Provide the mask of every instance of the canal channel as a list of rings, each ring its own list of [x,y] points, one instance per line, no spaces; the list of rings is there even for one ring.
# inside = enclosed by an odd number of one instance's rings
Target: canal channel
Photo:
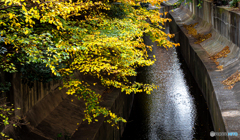
[[[195,140],[214,140],[216,137],[210,137],[210,132],[214,131],[209,111],[204,98],[201,92],[188,69],[186,64],[177,49],[178,48],[171,48],[167,50],[162,47],[158,47],[155,45],[152,52],[149,53],[149,56],[155,55],[157,60],[154,65],[138,69],[137,81],[145,83],[153,83],[159,86],[159,88],[153,91],[151,95],[148,95],[144,93],[140,93],[135,95],[134,103],[131,114],[123,134],[121,140]],[[169,32],[168,25],[164,31]]]

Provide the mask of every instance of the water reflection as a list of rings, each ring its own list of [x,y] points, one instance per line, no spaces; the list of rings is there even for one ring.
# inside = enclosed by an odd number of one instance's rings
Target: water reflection
[[[122,138],[122,140],[171,140],[212,139],[209,134],[213,129],[209,113],[207,107],[199,89],[197,89],[197,85],[193,81],[193,79],[186,80],[186,77],[191,77],[185,66],[179,62],[179,57],[175,48],[168,49],[168,51],[161,47],[154,47],[150,55],[155,55],[157,60],[153,66],[143,68],[139,70],[139,74],[136,80],[146,83],[154,83],[160,87],[153,91],[151,95],[147,95],[143,93],[138,94],[135,96],[134,107],[130,118]]]
[[[147,83],[156,83],[159,87],[158,89],[153,91],[152,95],[148,97],[149,102],[148,106],[149,112],[149,122],[148,126],[149,130],[148,138],[152,140],[157,139],[160,137],[164,139],[169,139],[186,138],[192,139],[193,129],[194,125],[195,113],[195,107],[193,104],[193,99],[191,95],[184,79],[184,75],[180,67],[175,49],[171,49],[167,51],[161,48],[155,48],[154,53],[158,61],[151,67],[145,69],[144,71]],[[169,135],[162,135],[167,134]]]

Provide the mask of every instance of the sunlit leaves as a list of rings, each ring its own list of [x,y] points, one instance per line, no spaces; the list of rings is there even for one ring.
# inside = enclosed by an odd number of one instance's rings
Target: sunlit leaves
[[[69,78],[75,71],[95,77],[101,80],[101,84],[105,86],[119,88],[127,94],[142,92],[149,94],[157,86],[137,82],[131,83],[127,77],[133,76],[137,76],[136,68],[152,65],[155,61],[148,58],[147,50],[152,50],[151,46],[145,45],[142,38],[144,33],[150,35],[151,39],[157,42],[159,46],[167,48],[180,45],[171,42],[166,39],[174,35],[167,34],[160,30],[164,27],[159,25],[171,19],[162,19],[158,10],[151,10],[149,11],[145,8],[134,9],[132,5],[141,6],[134,1],[124,0],[112,3],[108,1],[84,1],[75,1],[77,2],[55,0],[43,2],[45,1],[32,0],[28,1],[24,0],[1,0],[5,3],[0,7],[0,22],[1,32],[0,44],[2,55],[0,59],[3,60],[0,64],[2,69],[6,71],[16,70],[14,60],[17,54],[27,54],[24,56],[18,56],[17,59],[21,64],[40,64],[49,68],[54,75],[63,77],[64,82],[63,87],[68,89],[67,94],[76,94],[79,98],[84,100],[86,105],[85,118],[89,122],[93,122],[94,118],[102,114],[110,117],[109,123],[116,123],[119,121],[127,121],[122,118],[117,116],[106,108],[99,106],[101,96],[90,89],[87,82]],[[161,1],[153,0],[155,1],[143,1],[160,5]],[[151,24],[146,21],[148,18],[151,22]]]

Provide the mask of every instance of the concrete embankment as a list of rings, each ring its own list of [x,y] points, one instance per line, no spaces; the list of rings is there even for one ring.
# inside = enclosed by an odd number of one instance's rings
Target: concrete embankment
[[[105,122],[107,119],[102,116],[97,118],[98,122],[90,124],[90,125],[86,122],[82,123],[80,127],[78,129],[73,135],[71,139],[72,140],[120,140],[122,134],[126,125],[126,123],[119,122],[118,125],[111,126],[109,123]],[[134,94],[127,95],[124,93],[122,93],[120,89],[113,89],[110,93],[103,95],[103,102],[99,104],[104,107],[108,108],[117,115],[122,117],[127,120],[130,115],[134,97]],[[131,78],[135,80],[136,76]],[[118,129],[117,130],[117,126],[120,128]]]
[[[216,7],[210,2],[204,1],[201,9],[196,7],[196,0],[190,6],[177,8],[170,12],[170,17],[173,21],[170,24],[170,29],[171,33],[176,33],[174,40],[182,45],[178,48],[183,56],[192,74],[203,93],[209,108],[215,132],[238,132],[239,136],[218,136],[215,138],[223,140],[228,139],[234,140],[240,138],[240,93],[240,82],[237,82],[232,89],[226,89],[222,82],[237,71],[239,68],[239,53],[239,25],[239,14],[223,7]],[[184,23],[186,25],[197,23],[199,24],[195,28],[198,33],[204,34],[211,33],[212,37],[199,44],[195,44],[196,40],[192,35],[188,34],[188,31],[183,27]],[[217,59],[217,60],[223,69],[219,70],[214,62],[210,57],[219,52],[228,45],[230,52],[226,57]]]
[[[19,130],[14,130],[11,128],[5,129],[5,132],[15,139],[20,140],[54,140],[57,138],[60,140],[66,139],[66,137],[72,140],[109,140],[113,139],[117,140],[120,139],[126,124],[121,122],[116,125],[112,127],[110,124],[105,122],[108,118],[104,118],[103,115],[97,117],[98,121],[94,123],[88,124],[87,121],[81,121],[84,119],[84,115],[85,105],[83,100],[78,100],[76,96],[66,94],[66,88],[60,91],[56,88],[46,95],[31,108],[27,111],[26,115],[27,119],[30,123],[30,125],[24,126]],[[126,119],[129,117],[131,110],[134,97],[134,94],[127,95],[124,93],[122,93],[120,89],[111,88],[109,89],[101,85],[101,81],[90,76],[86,76],[78,74],[75,74],[76,77],[85,81],[89,83],[98,82],[95,86],[91,85],[90,88],[92,89],[97,93],[102,95],[100,104],[101,106],[111,110],[113,113]],[[134,81],[136,77],[131,77],[130,81]],[[118,125],[119,129],[116,129]]]

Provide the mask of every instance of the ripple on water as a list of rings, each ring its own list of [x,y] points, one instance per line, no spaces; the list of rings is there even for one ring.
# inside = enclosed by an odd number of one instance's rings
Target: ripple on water
[[[203,126],[198,126],[206,121],[204,120],[209,120],[210,116],[208,111],[203,111],[205,112],[205,114],[201,113],[203,108],[206,110],[206,105],[204,99],[197,94],[191,93],[189,86],[185,78],[185,74],[181,66],[182,65],[179,61],[178,55],[175,48],[172,48],[167,51],[163,48],[158,47],[154,47],[152,52],[148,55],[155,55],[157,60],[155,64],[151,66],[140,69],[140,73],[137,78],[139,82],[149,83],[153,83],[159,86],[159,88],[153,91],[151,95],[146,95],[142,93],[136,95],[134,103],[135,107],[126,128],[122,138],[122,140],[161,140],[176,140],[180,139],[184,140],[199,139],[211,139],[210,134],[209,136],[210,131],[213,131],[211,120],[206,122]],[[202,105],[197,105],[196,103],[200,103]]]

